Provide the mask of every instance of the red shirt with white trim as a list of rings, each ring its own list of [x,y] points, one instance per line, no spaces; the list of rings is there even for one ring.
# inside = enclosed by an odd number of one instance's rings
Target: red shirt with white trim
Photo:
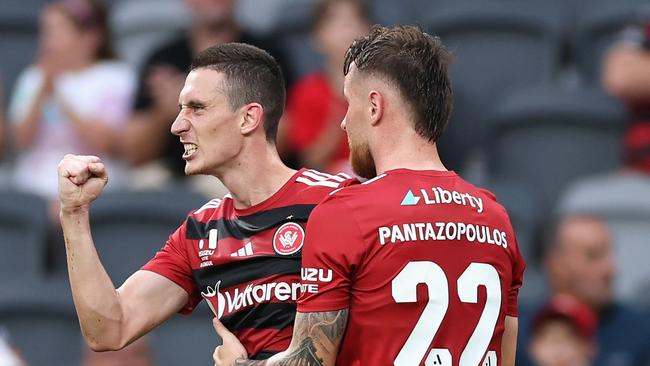
[[[302,168],[283,187],[265,201],[246,209],[236,209],[230,195],[210,201],[197,210],[190,213],[185,221],[170,237],[162,249],[142,269],[155,272],[168,278],[183,288],[189,295],[189,301],[181,311],[185,313],[191,312],[201,300],[205,299],[215,315],[219,317],[222,323],[238,337],[253,358],[262,359],[287,348],[291,339],[297,299],[300,293],[301,252],[305,237],[304,227],[313,208],[333,190],[354,182],[346,174],[332,175]]]
[[[517,300],[525,266],[508,215],[492,193],[475,187],[452,172],[396,169],[360,185],[346,187],[335,192],[314,209],[307,227],[307,238],[303,250],[303,293],[298,303],[298,312],[323,312],[349,308],[348,324],[337,361],[337,365],[500,365],[505,315],[517,317]]]

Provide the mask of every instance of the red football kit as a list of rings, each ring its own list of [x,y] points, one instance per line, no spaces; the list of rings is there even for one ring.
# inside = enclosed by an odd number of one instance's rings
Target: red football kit
[[[348,325],[337,360],[337,365],[354,366],[359,365],[496,366],[501,364],[501,345],[505,316],[517,316],[517,300],[525,266],[507,213],[490,192],[475,187],[451,172],[396,169],[360,185],[346,187],[335,191],[314,210],[307,226],[307,240],[303,250],[303,293],[298,303],[298,312],[323,312],[349,308]]]
[[[334,189],[355,182],[343,174],[334,176],[312,170],[302,169],[271,197],[256,205],[246,209],[236,209],[230,195],[209,202],[199,209],[190,213],[185,221],[170,237],[162,249],[142,269],[155,272],[168,278],[183,288],[189,295],[189,301],[180,312],[187,313],[192,311],[203,298],[225,326],[239,338],[253,359],[263,359],[287,348],[291,339],[297,299],[300,294],[301,251],[305,238],[304,227],[313,208]]]

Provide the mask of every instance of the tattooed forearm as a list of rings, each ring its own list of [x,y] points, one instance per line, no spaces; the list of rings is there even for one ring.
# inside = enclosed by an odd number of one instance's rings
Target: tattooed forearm
[[[288,350],[267,360],[262,361],[242,360],[235,362],[235,366],[324,366],[330,359],[332,365],[336,358],[339,344],[345,332],[348,315],[348,309],[338,311],[311,313],[297,313],[295,322],[292,342]]]

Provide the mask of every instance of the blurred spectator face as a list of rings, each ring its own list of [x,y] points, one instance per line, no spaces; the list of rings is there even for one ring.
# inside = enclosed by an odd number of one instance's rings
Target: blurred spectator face
[[[589,217],[570,217],[563,220],[560,224],[557,231],[555,248],[549,258],[549,270],[552,284],[561,292],[565,291],[577,297],[595,309],[600,309],[612,302],[612,283],[615,272],[614,262],[611,250],[610,237],[608,229],[603,221],[597,218]]]
[[[149,346],[145,338],[141,338],[135,342],[120,351],[108,352],[98,352],[88,351],[85,356],[81,366],[153,366],[152,354]]]
[[[195,21],[202,25],[214,27],[219,27],[232,20],[235,7],[235,0],[185,0],[192,13]]]
[[[548,322],[538,329],[532,339],[530,351],[536,365],[543,366],[585,366],[590,364],[590,355],[591,351],[589,346],[577,333],[569,322],[560,319],[556,319]]]
[[[595,355],[595,343],[594,339],[597,325],[596,317],[589,307],[573,298],[566,296],[556,296],[536,314],[533,326],[533,335],[529,346],[529,350],[536,365],[543,366],[583,366],[590,365]]]
[[[55,60],[62,68],[75,66],[81,61],[93,61],[99,57],[99,50],[102,45],[102,33],[97,24],[93,8],[83,0],[67,0],[54,3],[46,7],[40,18],[40,53],[41,61],[48,60]]]
[[[224,74],[207,68],[199,68],[190,72],[187,77],[179,99],[182,108],[172,126],[171,131],[174,135],[179,136],[185,147],[185,152],[183,156],[186,162],[185,171],[186,175],[207,174],[215,174],[218,169],[231,161],[242,150],[243,138],[240,127],[242,120],[241,109],[233,110],[226,94],[228,87],[224,80]]]
[[[347,0],[325,0],[317,11],[321,13],[316,15],[314,27],[315,31],[314,34],[318,49],[322,53],[327,57],[330,62],[335,61],[338,63],[343,63],[344,57],[348,48],[354,40],[368,33],[370,25],[365,13],[363,6],[359,1]]]

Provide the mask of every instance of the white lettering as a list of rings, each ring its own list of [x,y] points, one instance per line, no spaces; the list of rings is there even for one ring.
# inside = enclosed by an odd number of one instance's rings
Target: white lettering
[[[380,244],[383,245],[385,244],[386,240],[390,235],[390,229],[387,227],[381,227],[377,230],[379,230],[379,234]]]
[[[275,294],[276,298],[280,301],[287,301],[290,297],[291,293],[291,289],[289,285],[289,284],[282,282],[277,284]]]
[[[457,222],[427,222],[425,223],[408,223],[380,228],[381,235],[384,239],[382,245],[387,242],[390,236],[390,243],[402,243],[416,241],[438,241],[442,240],[453,241],[462,241],[493,244],[507,249],[507,237],[505,232],[482,225]],[[331,282],[333,274],[331,270],[327,270],[312,268],[302,268],[301,273],[302,281],[315,282]]]
[[[415,225],[411,224],[405,224],[403,225],[405,237],[405,241],[413,241],[417,240],[416,234],[416,230]]]
[[[453,202],[459,205],[463,202],[461,202],[461,197],[460,193],[456,191],[452,191],[452,194]]]
[[[393,225],[392,229],[391,242],[391,243],[395,243],[398,240],[402,242],[405,241],[403,236],[397,225]]]

